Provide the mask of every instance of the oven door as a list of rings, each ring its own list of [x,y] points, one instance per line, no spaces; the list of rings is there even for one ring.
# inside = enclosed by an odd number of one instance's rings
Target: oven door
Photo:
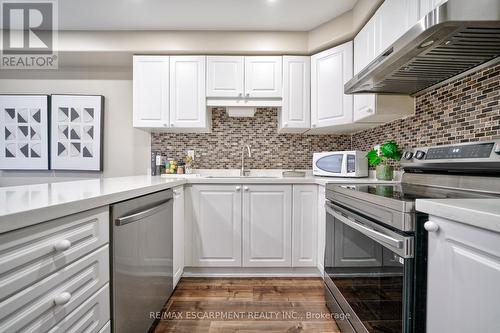
[[[340,206],[327,201],[326,208],[327,215],[325,261],[325,273],[324,278],[327,289],[336,303],[330,301],[332,312],[337,313],[339,308],[343,311],[339,317],[348,319],[348,323],[338,323],[344,332],[363,332],[410,333],[412,324],[413,266],[414,236],[406,234],[398,233]]]

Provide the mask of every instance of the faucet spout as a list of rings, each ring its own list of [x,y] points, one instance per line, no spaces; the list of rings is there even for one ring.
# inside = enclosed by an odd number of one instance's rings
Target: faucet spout
[[[247,150],[247,154],[250,159],[251,157],[251,149],[249,145],[248,144],[244,144],[242,148],[241,155],[241,166],[240,175],[242,176],[246,176],[249,174],[249,170],[246,170],[244,166],[245,156],[245,149]]]

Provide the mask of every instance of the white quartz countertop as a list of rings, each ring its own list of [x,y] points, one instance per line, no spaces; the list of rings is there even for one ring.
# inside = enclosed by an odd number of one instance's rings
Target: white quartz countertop
[[[427,214],[478,227],[497,232],[500,232],[500,199],[491,199],[482,198],[478,199],[418,199],[416,202],[416,209]]]
[[[136,197],[186,184],[312,184],[325,185],[329,183],[392,183],[378,181],[371,178],[340,178],[316,177],[309,175],[305,177],[292,177],[286,178],[274,176],[258,176],[242,178],[229,175],[211,175],[207,176],[191,175],[185,176],[177,175],[166,177],[137,176],[93,179],[85,180],[69,181],[6,187],[0,187],[0,233],[5,232],[94,208],[111,204]]]

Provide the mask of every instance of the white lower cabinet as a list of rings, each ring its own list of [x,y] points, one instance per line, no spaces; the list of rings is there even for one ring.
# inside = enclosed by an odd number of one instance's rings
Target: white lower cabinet
[[[291,267],[291,217],[292,189],[291,185],[243,185],[243,266],[248,267]]]
[[[500,309],[498,302],[500,295],[500,234],[480,228],[441,218],[431,216],[429,221],[439,228],[434,232],[429,232],[428,249],[428,278],[427,301],[427,333],[435,333],[496,332],[500,332]],[[471,319],[464,320],[464,316]]]
[[[0,332],[80,332],[84,327],[86,332],[98,333],[110,321],[110,310],[109,281],[110,277],[109,248],[109,208],[106,206],[1,234],[0,241]]]
[[[293,267],[312,267],[316,266],[317,260],[317,245],[318,241],[317,226],[317,213],[318,187],[315,185],[293,185],[293,229],[292,233],[293,237],[292,244],[293,254],[292,252],[293,261],[292,263]]]
[[[192,200],[193,212],[192,216],[193,240],[193,265],[200,267],[208,267],[210,266],[221,267],[241,266],[241,216],[242,208],[241,185],[192,185]]]
[[[213,184],[201,185],[195,184],[190,189],[192,203],[188,203],[186,207],[192,207],[189,213],[193,237],[192,244],[185,244],[193,249],[191,265],[195,267],[313,267],[317,266],[318,244],[317,215],[318,211],[317,196],[317,185],[298,185],[230,184]]]
[[[184,220],[184,202],[185,204],[184,187],[182,186],[178,186],[173,189],[173,267],[174,271],[173,280],[174,289],[179,281],[183,273],[184,265],[184,231],[185,225]]]

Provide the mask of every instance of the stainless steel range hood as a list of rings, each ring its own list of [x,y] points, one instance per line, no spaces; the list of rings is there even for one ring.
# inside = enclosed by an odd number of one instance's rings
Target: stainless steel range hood
[[[449,0],[428,14],[360,72],[345,84],[345,93],[349,94],[362,93],[382,93],[413,94],[439,83],[500,56],[500,0]]]

